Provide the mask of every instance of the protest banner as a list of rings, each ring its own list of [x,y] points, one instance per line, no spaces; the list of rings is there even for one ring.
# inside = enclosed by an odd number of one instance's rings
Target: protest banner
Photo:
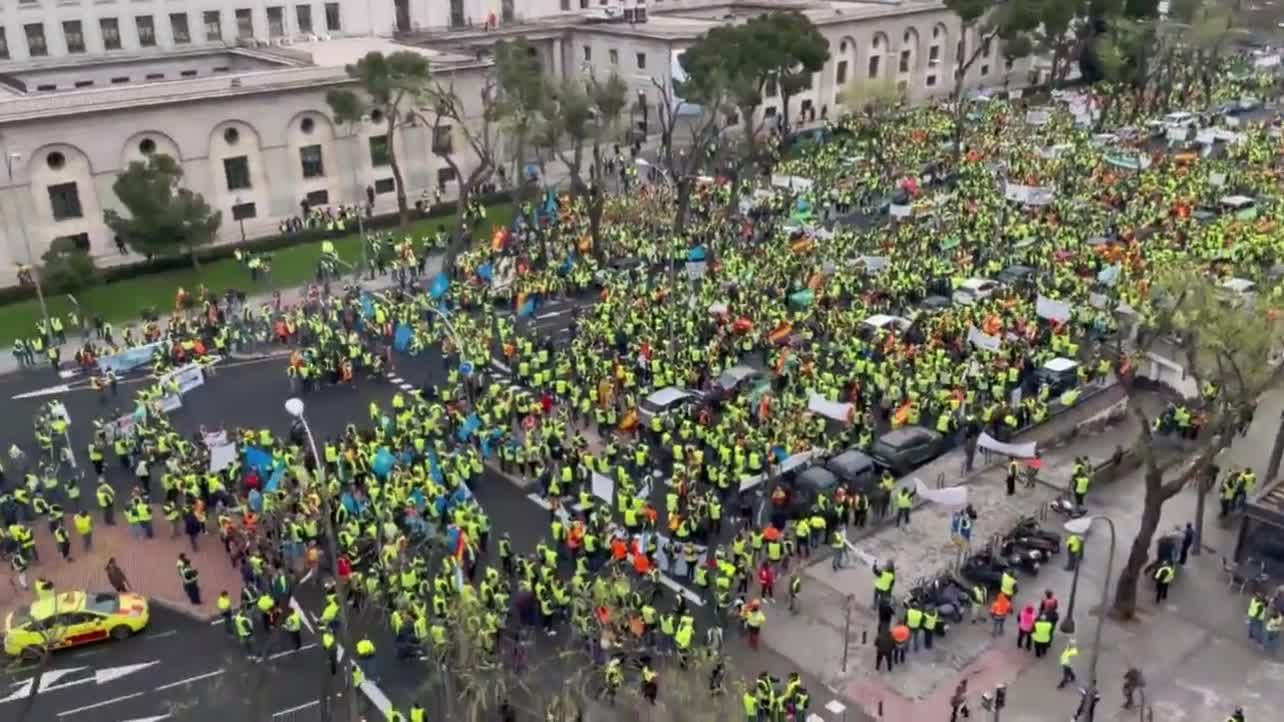
[[[1069,320],[1072,314],[1072,308],[1065,302],[1047,298],[1040,294],[1036,300],[1036,312],[1039,317],[1063,323]]]

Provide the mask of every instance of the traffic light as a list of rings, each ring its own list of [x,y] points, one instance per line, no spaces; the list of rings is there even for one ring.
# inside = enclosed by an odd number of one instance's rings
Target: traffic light
[[[1006,684],[1000,684],[996,686],[994,693],[994,702],[996,710],[1002,710],[1006,704]]]

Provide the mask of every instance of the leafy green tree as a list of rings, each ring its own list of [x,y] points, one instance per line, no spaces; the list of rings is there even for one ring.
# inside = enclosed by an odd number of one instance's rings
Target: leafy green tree
[[[404,226],[408,221],[408,206],[406,188],[397,153],[396,133],[412,109],[413,101],[424,93],[432,78],[428,59],[421,54],[411,51],[398,51],[387,55],[373,50],[356,63],[345,66],[347,74],[357,82],[360,94],[350,90],[333,90],[328,92],[326,98],[336,122],[351,125],[366,117],[382,116],[386,138],[386,157],[393,174],[400,224]]]
[[[73,293],[90,284],[96,277],[97,271],[93,257],[87,252],[76,247],[74,240],[65,237],[56,239],[51,243],[49,248],[42,256],[43,264],[40,272],[46,290],[56,293]]]
[[[549,85],[537,55],[523,38],[512,41],[498,43],[495,47],[495,65],[498,84],[496,102],[501,128],[507,141],[512,181],[521,202],[528,201],[534,186],[526,182],[523,170],[527,161],[527,154],[533,145],[535,133],[548,99]]]
[[[748,31],[757,41],[755,46],[768,51],[761,61],[767,68],[768,77],[776,81],[781,94],[783,129],[788,132],[790,104],[791,98],[811,87],[814,74],[821,71],[830,58],[828,42],[808,17],[796,11],[778,11],[752,19],[747,25]]]
[[[786,124],[790,98],[810,86],[812,73],[820,71],[829,58],[827,42],[809,18],[796,11],[772,11],[742,24],[716,27],[703,35],[684,52],[679,61],[688,83],[697,87],[725,89],[737,109],[744,128],[747,161],[757,161],[757,137],[761,128],[755,115],[763,100],[763,92],[769,81],[774,81],[782,92]]]
[[[1128,408],[1142,430],[1133,451],[1141,458],[1145,492],[1140,525],[1117,581],[1113,610],[1119,617],[1130,618],[1135,614],[1141,574],[1149,557],[1150,546],[1161,521],[1163,504],[1192,482],[1203,483],[1214,475],[1212,467],[1218,455],[1234,441],[1237,424],[1264,393],[1279,386],[1284,366],[1278,363],[1279,350],[1284,342],[1284,327],[1277,309],[1267,307],[1267,299],[1278,298],[1274,285],[1258,284],[1256,299],[1222,288],[1219,279],[1189,266],[1154,269],[1149,302],[1140,311],[1141,319],[1134,358],[1143,359],[1164,344],[1164,353],[1182,365],[1199,390],[1206,424],[1195,440],[1181,442],[1193,460],[1167,479],[1157,457],[1153,418],[1137,391],[1133,373],[1119,373],[1119,379],[1128,397]]]
[[[168,155],[154,154],[145,161],[132,161],[124,172],[118,175],[113,185],[113,191],[128,213],[125,217],[113,210],[104,211],[104,221],[133,251],[146,256],[160,256],[183,250],[189,254],[194,268],[200,269],[197,249],[213,240],[221,224],[221,212],[212,210],[202,195],[179,186],[184,172],[177,162]]]

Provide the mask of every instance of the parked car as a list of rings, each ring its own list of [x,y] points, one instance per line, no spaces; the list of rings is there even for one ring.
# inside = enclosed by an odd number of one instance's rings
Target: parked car
[[[944,450],[944,438],[937,432],[922,426],[907,426],[889,432],[878,438],[871,447],[870,456],[880,465],[898,476],[905,474],[940,455]]]
[[[854,448],[843,452],[829,459],[825,464],[825,469],[829,471],[850,488],[865,493],[873,486],[877,479],[877,464],[871,457],[860,450]]]
[[[953,293],[953,300],[956,304],[965,305],[972,305],[991,296],[996,292],[1000,285],[998,281],[981,278],[971,278],[964,281]]]
[[[743,364],[739,364],[726,370],[717,377],[708,396],[710,401],[719,402],[725,401],[744,391],[754,388],[761,381],[768,377],[765,372]]]
[[[788,512],[790,517],[795,518],[809,514],[818,496],[832,494],[841,482],[838,476],[828,469],[821,466],[811,466],[803,471],[793,476],[792,481],[788,483]]]
[[[686,408],[698,400],[698,396],[690,391],[681,388],[670,386],[654,392],[645,399],[639,406],[639,423],[644,427],[649,425],[653,417],[660,416],[667,416]]]
[[[886,331],[890,333],[902,333],[909,329],[911,322],[903,317],[885,314],[874,314],[862,321],[857,332],[858,336],[866,340],[877,336],[880,331]]]
[[[1062,357],[1057,357],[1047,361],[1035,371],[1035,376],[1040,384],[1048,384],[1051,397],[1057,397],[1065,391],[1076,387],[1079,383],[1078,369],[1079,365],[1076,361]]]
[[[1023,286],[1033,282],[1036,271],[1034,268],[1022,265],[1014,265],[1008,267],[999,273],[996,278],[999,282],[1011,286]]]

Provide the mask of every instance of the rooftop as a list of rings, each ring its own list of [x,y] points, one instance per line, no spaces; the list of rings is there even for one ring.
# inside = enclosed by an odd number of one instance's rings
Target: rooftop
[[[89,60],[59,65],[56,74],[68,87],[55,86],[60,92],[32,92],[19,74],[0,75],[0,124],[123,108],[188,102],[222,96],[251,94],[347,83],[346,66],[373,51],[390,53],[406,49],[429,58],[434,67],[447,68],[471,67],[481,63],[474,57],[398,43],[390,39],[374,37],[354,37],[299,43],[287,48],[271,47],[206,51],[204,55],[189,53],[159,54],[129,59]],[[170,69],[184,67],[192,57],[216,58],[236,56],[237,63],[220,64],[210,73],[149,72],[145,83],[115,82],[129,77],[109,68],[131,63],[140,68],[164,67]],[[81,85],[65,80],[69,76],[90,77],[95,74],[105,77],[101,82]],[[55,74],[52,67],[31,73]],[[50,88],[50,81],[32,87]]]

